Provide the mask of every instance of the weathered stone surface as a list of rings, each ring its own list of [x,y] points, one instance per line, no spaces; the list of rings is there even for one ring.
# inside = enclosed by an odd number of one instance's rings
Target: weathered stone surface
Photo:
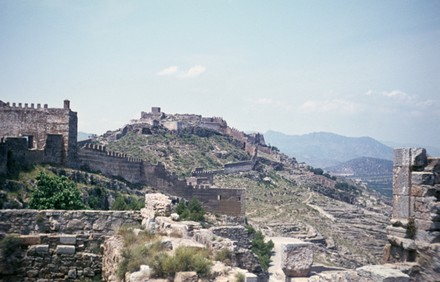
[[[40,236],[34,235],[22,235],[21,237],[20,235],[21,244],[26,246],[29,245],[35,245],[40,244],[41,241]]]
[[[388,239],[391,244],[398,246],[400,246],[407,250],[416,250],[416,246],[414,240],[406,238],[397,237],[393,236],[388,236]]]
[[[393,195],[401,195],[408,196],[410,192],[411,181],[411,172],[409,166],[395,166],[393,169]]]
[[[46,254],[49,253],[49,245],[36,245],[35,248],[36,253],[42,254]]]
[[[408,196],[397,195],[393,195],[393,218],[404,219],[406,219],[410,217],[410,197]]]
[[[151,270],[149,266],[145,265],[141,265],[140,268],[140,270],[132,273],[128,275],[128,279],[126,279],[126,282],[140,282],[149,281],[150,276],[151,274]]]
[[[412,172],[411,175],[411,183],[414,185],[434,185],[434,182],[435,178],[432,172]]]
[[[252,273],[246,272],[245,275],[245,281],[248,282],[257,282],[258,280],[258,276]]]
[[[341,282],[368,282],[366,281],[361,281],[361,279],[358,275],[356,271],[350,270],[345,270],[341,271],[328,271],[317,274],[310,277],[307,281],[310,282],[336,282],[334,281]]]
[[[55,252],[58,254],[66,254],[70,255],[75,254],[75,246],[67,245],[58,245],[56,248]]]
[[[312,244],[308,243],[293,243],[291,244],[283,244],[282,246],[281,267],[286,276],[291,277],[303,277],[308,275],[310,271],[313,261],[313,253]]]
[[[411,148],[411,165],[415,170],[420,169],[421,169],[426,166],[427,166],[428,162],[428,158],[427,156],[426,149],[422,148]]]
[[[395,167],[396,166],[410,166],[411,164],[411,149],[409,148],[396,148],[398,149],[394,149],[393,162]]]
[[[70,230],[83,230],[84,226],[85,226],[85,222],[83,220],[77,219],[71,219],[67,224],[67,229]]]
[[[153,193],[151,194],[146,194],[145,197],[145,208],[154,211],[156,216],[170,216],[171,212],[171,199],[165,195],[160,193]]]
[[[410,280],[409,276],[398,270],[388,267],[381,265],[369,265],[356,269],[358,275],[362,278],[367,279],[367,281],[376,282],[409,282]]]
[[[198,276],[196,272],[194,271],[189,271],[187,272],[177,272],[174,279],[174,282],[197,282],[198,280]]]
[[[64,236],[60,236],[59,243],[63,245],[75,245],[76,243],[76,235],[62,235]]]
[[[119,235],[115,235],[117,236],[112,236],[105,241],[102,262],[102,277],[104,281],[115,282],[120,282],[116,274],[119,263],[123,260],[122,254],[122,250],[124,246],[123,238]]]
[[[178,221],[180,217],[177,213],[172,213],[171,216],[170,216],[173,221]]]

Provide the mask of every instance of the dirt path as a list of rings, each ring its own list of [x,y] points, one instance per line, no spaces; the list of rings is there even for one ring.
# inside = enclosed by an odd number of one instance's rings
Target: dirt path
[[[281,268],[281,256],[282,252],[281,247],[282,244],[294,243],[298,243],[302,242],[301,240],[293,238],[287,237],[269,237],[268,240],[272,240],[274,242],[274,246],[273,253],[271,259],[272,261],[269,268],[269,282],[285,282],[286,280],[285,276]]]

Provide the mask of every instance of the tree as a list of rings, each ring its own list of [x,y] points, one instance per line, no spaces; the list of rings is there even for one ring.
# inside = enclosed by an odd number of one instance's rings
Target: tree
[[[33,192],[28,206],[33,209],[57,209],[66,210],[83,209],[85,207],[81,199],[81,193],[74,182],[63,176],[61,177],[54,175],[49,175],[43,172],[41,172],[37,177],[37,187]]]
[[[179,215],[181,219],[186,220],[199,221],[203,221],[204,219],[205,211],[202,205],[198,200],[193,198],[189,203],[185,202],[181,202],[177,205],[176,210],[176,211]]]

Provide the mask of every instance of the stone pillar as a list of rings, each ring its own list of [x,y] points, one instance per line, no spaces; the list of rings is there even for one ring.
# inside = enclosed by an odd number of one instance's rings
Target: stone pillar
[[[411,175],[411,156],[412,150],[407,148],[400,149],[394,149],[393,172],[393,212],[392,217],[396,220],[407,220],[411,216],[410,201]]]
[[[70,109],[70,101],[66,99],[65,101],[64,99],[64,109]]]

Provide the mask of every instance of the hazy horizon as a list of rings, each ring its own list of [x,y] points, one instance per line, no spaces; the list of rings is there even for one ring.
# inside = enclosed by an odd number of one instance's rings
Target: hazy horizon
[[[233,1],[229,0],[201,1],[44,1],[0,1],[0,100],[6,102],[47,104],[51,107],[62,107],[64,98],[71,100],[71,108],[78,113],[80,131],[99,134],[121,127],[153,106],[160,106],[165,113],[193,113],[205,116],[221,116],[233,127],[246,131],[266,132],[272,130],[294,135],[323,131],[351,137],[369,136],[377,140],[440,147],[440,54],[440,1]]]

